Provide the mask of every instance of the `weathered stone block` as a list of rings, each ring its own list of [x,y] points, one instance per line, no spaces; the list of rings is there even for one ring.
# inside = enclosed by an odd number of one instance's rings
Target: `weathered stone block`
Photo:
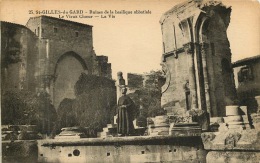
[[[220,123],[219,126],[220,124],[219,129],[218,127],[219,132],[225,132],[229,129],[228,128],[226,123]]]
[[[259,162],[260,158],[260,154],[257,152],[243,152],[227,151],[229,152],[221,151],[210,151],[207,155],[207,159],[206,157],[207,163],[255,163]]]
[[[240,110],[239,106],[226,106],[226,116],[232,116],[241,115],[241,108]]]
[[[211,1],[189,1],[189,3],[184,3],[169,10],[162,16],[160,22],[162,26],[163,48],[164,49],[162,57],[163,65],[166,72],[166,81],[167,81],[163,87],[164,89],[162,96],[162,106],[170,105],[172,102],[179,101],[183,110],[188,110],[192,108],[206,109],[211,116],[225,116],[225,106],[234,104],[236,100],[236,91],[233,79],[232,78],[231,54],[226,31],[229,23],[231,9],[218,1],[211,3]],[[193,40],[191,34],[192,33],[198,36],[199,40]],[[188,82],[189,88],[183,89],[183,86]]]
[[[209,128],[209,122],[210,124],[209,120],[210,122],[209,118],[209,114],[205,111],[197,109],[192,109],[188,111],[187,110],[187,115],[190,116],[191,116],[192,120],[192,122],[199,122],[197,123],[201,126],[202,130],[208,130]]]

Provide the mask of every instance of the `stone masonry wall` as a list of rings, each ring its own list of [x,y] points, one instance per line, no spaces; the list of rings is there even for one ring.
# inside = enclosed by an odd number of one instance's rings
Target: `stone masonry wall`
[[[260,56],[255,56],[255,57],[247,59],[244,61],[242,60],[237,63],[236,62],[233,64],[234,68],[235,78],[237,90],[238,97],[241,105],[244,105],[248,107],[248,112],[251,113],[256,113],[257,107],[257,103],[255,99],[255,96],[259,96],[260,94]],[[242,73],[242,69],[244,69],[243,71]]]
[[[92,26],[85,25],[73,22],[72,22],[50,17],[43,16],[39,17],[32,18],[27,22],[27,27],[33,31],[39,27],[40,33],[41,38],[48,39],[49,41],[49,59],[50,63],[48,73],[54,73],[56,64],[59,58],[64,54],[68,52],[72,51],[76,53],[85,61],[87,65],[88,71],[90,74],[92,71],[92,66],[94,57],[95,59],[95,54],[93,50],[92,30]],[[78,32],[78,36],[76,36],[76,32]]]
[[[209,41],[209,47],[207,53],[208,72],[209,82],[209,87],[211,98],[210,103],[211,101],[211,108],[213,116],[225,116],[225,105],[233,105],[236,98],[236,93],[234,81],[234,77],[232,69],[231,60],[231,54],[230,45],[228,40],[226,31],[229,21],[229,11],[222,7],[217,8],[209,7],[204,10],[209,13],[210,19],[208,23],[205,27],[205,33],[204,33]]]
[[[129,137],[127,138],[122,138],[104,139],[102,140],[97,138],[93,139],[87,139],[79,141],[69,142],[65,140],[60,140],[62,141],[56,143],[51,141],[47,142],[41,141],[37,142],[42,145],[39,146],[38,161],[51,162],[62,162],[66,161],[71,162],[114,162],[119,163],[121,162],[130,163],[141,162],[139,163],[150,162],[162,162],[179,163],[183,162],[190,163],[195,162],[206,163],[206,156],[207,152],[203,148],[201,143],[199,139],[195,138],[182,138],[174,140],[173,138],[164,138],[160,137],[156,138],[140,137]],[[88,144],[91,143],[92,145]]]
[[[171,81],[170,81],[168,89],[163,93],[162,102],[162,106],[165,107],[166,107],[173,104],[174,105],[176,104],[174,103],[179,103],[181,108],[184,109],[186,108],[185,99],[185,91],[183,87],[183,86],[189,78],[189,77],[187,64],[189,55],[188,57],[185,53],[181,53],[178,55],[178,59],[177,59],[173,56],[166,58],[166,63],[169,69]]]
[[[162,107],[175,107],[175,103],[179,102],[177,109],[184,111],[185,109],[185,102],[193,108],[197,108],[208,111],[211,116],[225,116],[225,106],[235,104],[237,101],[234,79],[231,62],[231,51],[226,31],[229,26],[231,9],[225,6],[219,1],[196,1],[190,0],[178,5],[176,5],[162,16],[160,21],[162,30],[163,50],[162,66],[166,71],[166,84],[165,82],[162,98]],[[185,93],[185,86],[186,88],[186,96]]]
[[[30,18],[26,26],[40,38],[39,47],[39,51],[37,55],[38,64],[36,68],[36,75],[40,89],[45,89],[50,94],[56,109],[61,101],[65,98],[75,98],[74,92],[74,88],[73,88],[81,73],[91,74],[111,78],[111,64],[106,62],[109,60],[106,56],[96,56],[96,55],[93,49],[92,26],[75,22],[60,19],[46,16],[40,16],[38,17]]]
[[[34,92],[35,86],[35,81],[34,74],[36,70],[31,67],[35,66],[35,58],[36,58],[35,54],[37,51],[38,40],[37,39],[32,32],[25,27],[21,25],[4,22],[1,22],[1,46],[2,44],[1,53],[1,68],[2,76],[1,74],[2,81],[2,85],[3,91],[11,89],[19,90],[24,89],[33,90]]]
[[[92,74],[105,77],[111,79],[111,66],[106,56],[101,56],[97,57],[93,49],[92,26],[60,19],[46,16],[40,16],[38,17],[30,18],[26,26],[4,22],[1,22],[1,44],[3,48],[1,50],[2,57],[1,58],[2,65],[1,69],[2,77],[2,88],[19,90],[24,89],[32,91],[32,92],[45,91],[50,94],[51,98],[56,108],[61,100],[64,98],[74,98],[74,88],[73,88],[81,73]]]

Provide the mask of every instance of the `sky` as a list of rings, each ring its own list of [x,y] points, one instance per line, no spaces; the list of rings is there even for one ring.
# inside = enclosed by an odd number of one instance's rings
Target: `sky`
[[[175,5],[184,1],[182,0],[125,0],[78,0],[74,1],[62,0],[57,0],[53,1],[47,0],[15,0],[11,1],[5,0],[0,1],[0,20],[25,25],[29,18],[35,16],[39,16],[39,14],[29,14],[29,10],[82,10],[87,11],[91,10],[96,11],[115,10],[119,11],[124,10],[129,11],[142,10],[149,10],[152,14],[116,14],[114,18],[65,18],[63,19],[79,22],[86,24],[93,25],[93,43],[94,49],[97,55],[105,55],[109,57],[109,61],[112,65],[113,78],[116,79],[116,73],[121,70],[126,78],[126,73],[142,73],[151,71],[161,69],[160,64],[162,52],[162,39],[161,28],[159,21],[163,13],[170,9]],[[231,21],[227,31],[228,38],[229,38],[232,55],[232,62],[248,57],[254,56],[260,54],[260,5],[259,1],[253,0],[222,0],[223,4],[232,7],[231,17]],[[59,17],[59,14],[45,14],[54,17]]]

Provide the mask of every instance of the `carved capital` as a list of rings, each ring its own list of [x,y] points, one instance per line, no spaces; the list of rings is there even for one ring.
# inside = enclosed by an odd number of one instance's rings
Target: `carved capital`
[[[194,52],[194,44],[191,42],[188,43],[183,45],[183,47],[186,53],[189,54],[193,54]]]
[[[233,148],[236,147],[237,142],[238,142],[241,137],[241,134],[237,132],[233,132],[235,133],[229,133],[225,139],[225,145],[229,146]]]
[[[215,133],[209,132],[207,133],[202,133],[201,136],[203,143],[206,143],[211,141],[214,140],[216,136]]]

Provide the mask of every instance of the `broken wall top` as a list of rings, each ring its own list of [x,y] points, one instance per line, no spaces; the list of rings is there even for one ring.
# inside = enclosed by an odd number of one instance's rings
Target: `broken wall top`
[[[198,15],[202,12],[203,13],[211,14],[206,12],[210,11],[208,10],[213,7],[214,9],[225,10],[230,14],[231,10],[231,8],[232,7],[223,5],[221,1],[203,0],[189,0],[175,6],[163,14],[159,22],[161,23],[159,24],[163,24],[165,20],[174,15],[175,15],[176,19],[180,22],[183,20],[196,15]],[[230,20],[229,18],[226,22],[227,27],[230,21]]]

